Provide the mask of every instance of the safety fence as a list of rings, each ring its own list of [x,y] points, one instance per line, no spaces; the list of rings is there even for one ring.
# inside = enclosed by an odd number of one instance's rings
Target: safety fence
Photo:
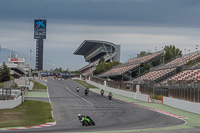
[[[14,79],[12,80],[3,82],[4,88],[10,88],[15,87],[15,80]]]
[[[163,84],[162,85],[157,83],[151,82],[129,82],[115,81],[111,81],[95,77],[91,77],[90,80],[96,83],[103,85],[105,85],[105,81],[106,82],[106,86],[113,88],[124,90],[128,90],[134,92],[136,92],[136,85],[140,85],[140,90],[141,94],[146,94],[151,96],[152,98],[160,96],[160,97],[163,96],[169,97],[182,100],[194,102],[199,102],[200,104],[200,82],[196,82],[192,81],[186,82],[173,83]]]

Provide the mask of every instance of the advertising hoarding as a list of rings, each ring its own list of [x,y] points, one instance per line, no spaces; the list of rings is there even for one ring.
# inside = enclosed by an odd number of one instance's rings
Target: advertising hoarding
[[[34,21],[34,39],[46,39],[46,27],[47,21],[42,19],[37,19],[35,20]]]
[[[7,61],[12,62],[23,62],[24,63],[25,62],[25,58],[9,58],[9,60]]]

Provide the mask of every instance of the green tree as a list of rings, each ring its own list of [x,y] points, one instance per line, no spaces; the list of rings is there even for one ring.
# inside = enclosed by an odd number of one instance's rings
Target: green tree
[[[182,51],[178,48],[177,48],[173,45],[169,45],[171,46],[165,46],[164,50],[165,50],[164,60],[167,61],[176,57],[177,56],[181,56],[182,55]]]
[[[0,82],[9,81],[10,79],[10,69],[6,66],[5,62],[4,62],[1,68],[0,81]]]
[[[118,62],[111,62],[105,63],[107,62],[100,62],[100,60],[98,66],[97,64],[96,70],[94,70],[93,74],[96,75],[97,75],[109,70],[110,69],[114,66],[118,65],[120,63]]]
[[[140,54],[137,54],[138,57],[142,57],[147,55],[149,54],[145,51],[141,51]]]
[[[104,62],[105,61],[104,57],[101,57],[98,64],[100,64]]]

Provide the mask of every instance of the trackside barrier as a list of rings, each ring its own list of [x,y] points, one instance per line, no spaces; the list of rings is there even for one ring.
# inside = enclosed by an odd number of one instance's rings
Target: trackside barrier
[[[197,103],[186,101],[181,100],[167,97],[163,97],[163,104],[174,107],[175,108],[181,109],[187,111],[195,113],[200,114],[200,103]]]
[[[86,80],[86,83],[88,83],[92,85],[97,87],[98,88],[103,89],[110,92],[120,95],[131,98],[140,100],[146,102],[152,102],[152,101],[149,96],[150,95],[147,95],[139,93],[132,92],[118,89],[113,88],[109,87],[99,84],[96,83],[92,81]]]
[[[71,78],[74,79],[81,80],[83,79],[76,77]]]
[[[22,102],[22,96],[18,97],[17,99],[11,100],[0,100],[0,109],[10,109],[15,107],[21,104]]]
[[[29,90],[33,90],[34,84],[34,82],[30,81],[29,80],[30,83]]]

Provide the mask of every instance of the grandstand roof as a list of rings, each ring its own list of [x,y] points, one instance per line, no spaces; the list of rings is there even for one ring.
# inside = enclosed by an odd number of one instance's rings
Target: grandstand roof
[[[108,42],[104,41],[92,40],[84,40],[82,43],[73,54],[78,55],[85,55],[87,52],[89,50],[95,46],[95,44],[106,44],[110,45],[115,46],[115,44]]]

